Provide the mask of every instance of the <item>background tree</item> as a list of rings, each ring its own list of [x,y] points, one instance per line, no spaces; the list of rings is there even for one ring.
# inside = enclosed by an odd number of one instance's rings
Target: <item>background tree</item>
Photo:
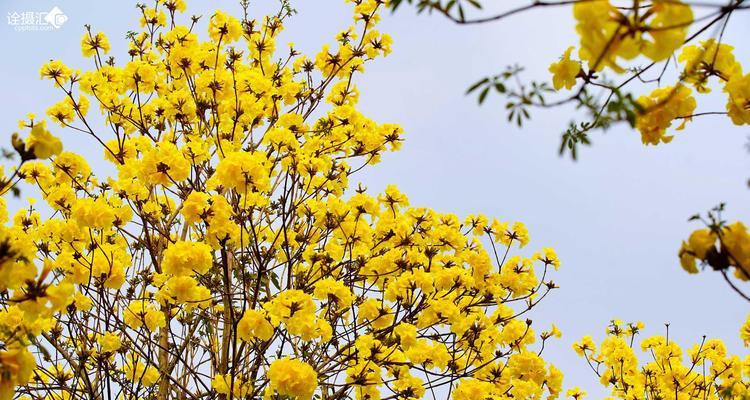
[[[530,118],[534,109],[573,105],[581,114],[562,132],[559,152],[577,159],[580,145],[591,145],[591,131],[607,129],[617,123],[626,123],[640,133],[644,145],[663,145],[675,139],[670,130],[682,130],[695,117],[726,116],[738,127],[750,123],[750,74],[745,74],[734,54],[735,48],[724,41],[724,33],[730,23],[742,23],[741,16],[731,17],[748,9],[748,5],[742,0],[724,2],[579,0],[565,1],[533,1],[493,14],[484,13],[481,2],[471,0],[395,0],[390,3],[394,11],[405,5],[415,6],[418,11],[438,15],[460,25],[498,23],[517,14],[547,7],[571,8],[580,42],[568,48],[559,60],[549,66],[552,82],[524,82],[522,66],[509,66],[499,73],[481,79],[468,88],[467,94],[476,95],[481,106],[493,94],[504,97],[507,120],[520,126]],[[642,324],[613,321],[607,330],[607,337],[598,353],[592,339],[588,336],[574,347],[617,398],[702,397],[743,397],[748,385],[741,380],[748,361],[727,357],[724,345],[714,340],[704,340],[689,351],[689,361],[683,365],[683,351],[666,337],[656,336],[643,341],[641,347],[652,355],[652,362],[640,365],[631,347]],[[741,283],[750,279],[750,233],[742,222],[729,223],[721,217],[725,207],[723,203],[703,216],[699,214],[689,218],[706,226],[692,233],[679,250],[680,263],[688,273],[698,273],[699,265],[719,272],[732,290],[746,300],[750,300]],[[718,88],[727,103],[724,110],[700,110],[697,99],[709,93]],[[739,334],[747,346],[750,339],[750,317]],[[584,393],[574,390],[570,394],[578,398]],[[569,95],[554,93],[566,91]]]

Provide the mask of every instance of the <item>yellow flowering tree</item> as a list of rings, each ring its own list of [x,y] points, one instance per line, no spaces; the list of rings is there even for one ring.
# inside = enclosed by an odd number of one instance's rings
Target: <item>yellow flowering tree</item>
[[[570,8],[580,43],[566,49],[561,57],[549,65],[552,86],[545,82],[524,83],[521,78],[522,68],[514,66],[480,80],[470,87],[467,93],[477,93],[480,105],[493,93],[505,97],[508,120],[521,126],[533,109],[573,105],[584,113],[582,121],[572,122],[562,135],[560,154],[568,152],[576,160],[579,146],[591,144],[590,133],[595,130],[605,130],[616,123],[627,123],[639,133],[643,144],[655,146],[671,142],[675,131],[683,130],[694,117],[713,115],[727,117],[737,126],[750,125],[750,74],[744,73],[733,46],[724,41],[724,34],[734,15],[749,9],[743,0],[708,3],[685,0],[593,0],[527,1],[494,14],[483,14],[481,1],[473,0],[392,0],[392,10],[409,3],[419,10],[440,15],[459,25],[493,23],[533,9],[547,7]],[[647,362],[633,346],[643,324],[613,321],[599,350],[590,336],[573,345],[616,399],[638,399],[747,398],[750,394],[750,359],[727,354],[724,344],[718,339],[704,340],[686,352],[667,337],[653,336],[641,341],[641,353],[647,353]],[[743,285],[750,277],[750,232],[743,222],[729,223],[722,218],[722,204],[706,214],[690,217],[705,226],[690,234],[678,251],[680,263],[689,274],[707,267],[722,274],[729,287],[744,299],[750,301],[750,295]],[[719,87],[725,106],[723,110],[699,109],[699,99],[710,92]],[[739,333],[746,346],[750,346],[750,320],[750,315]],[[566,396],[579,399],[587,394],[577,387],[567,391]],[[676,64],[678,74],[668,73]]]
[[[358,91],[354,81],[372,59],[389,54],[391,37],[376,30],[383,0],[353,0],[353,23],[312,58],[274,42],[292,12],[289,3],[281,2],[278,13],[251,20],[247,1],[241,19],[219,11],[204,19],[185,17],[183,0],[158,0],[153,7],[141,6],[140,30],[128,34],[129,48],[124,60],[109,55],[108,37],[87,27],[80,46],[94,67],[83,72],[56,60],[42,66],[40,75],[61,94],[61,101],[47,109],[48,121],[29,115],[11,141],[20,161],[0,177],[2,195],[24,184],[24,192],[36,193],[44,203],[30,202],[11,215],[3,199],[0,208],[0,399],[196,399],[211,398],[320,399],[509,398],[556,398],[562,393],[562,373],[540,356],[547,340],[561,335],[554,325],[538,329],[526,315],[557,286],[549,277],[561,264],[550,247],[523,256],[515,250],[529,243],[529,233],[521,222],[505,223],[477,214],[462,220],[455,215],[409,205],[408,198],[392,185],[377,196],[350,182],[357,172],[379,162],[382,153],[399,149],[402,131],[397,125],[374,122],[356,110]],[[79,154],[62,149],[66,134],[87,135],[96,151]],[[97,156],[109,162],[116,174],[96,177],[87,161]]]

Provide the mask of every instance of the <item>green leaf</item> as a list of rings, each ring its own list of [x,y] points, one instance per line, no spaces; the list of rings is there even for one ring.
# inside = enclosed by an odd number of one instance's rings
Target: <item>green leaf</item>
[[[481,92],[478,100],[480,105],[483,104],[484,101],[486,97],[489,92],[490,87],[488,86],[486,86]]]
[[[278,277],[279,276],[275,273],[271,273],[270,278],[271,276],[271,282],[276,289],[281,289]]]
[[[489,78],[485,78],[475,83],[470,87],[468,89],[465,94],[467,95],[471,93],[477,89],[484,84],[488,82],[489,82]]]

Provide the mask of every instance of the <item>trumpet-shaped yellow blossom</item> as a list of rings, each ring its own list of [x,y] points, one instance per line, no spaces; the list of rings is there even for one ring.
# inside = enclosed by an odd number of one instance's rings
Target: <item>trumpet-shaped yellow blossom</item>
[[[316,388],[318,376],[313,367],[303,361],[289,358],[281,358],[271,363],[267,374],[270,381],[267,396],[275,392],[281,395],[296,399],[311,399]]]
[[[145,324],[145,325],[149,331],[155,331],[157,328],[166,326],[166,320],[164,315],[154,304],[141,300],[136,300],[129,304],[123,313],[124,322],[132,329],[138,329]]]
[[[231,394],[238,398],[245,398],[252,390],[252,386],[251,382],[247,382],[240,378],[226,374],[216,374],[211,382],[211,386],[217,393],[225,395]]]
[[[108,39],[101,31],[93,35],[89,32],[85,33],[81,40],[81,47],[82,53],[84,57],[90,57],[98,53],[101,56],[108,53],[110,49],[110,45]]]
[[[721,271],[734,268],[734,276],[743,281],[750,281],[750,232],[744,223],[738,221],[731,224],[726,224],[718,227],[704,228],[692,232],[687,241],[683,241],[678,254],[683,269],[690,273],[698,273],[697,262],[710,265],[713,269]]]
[[[37,121],[32,127],[26,142],[27,148],[38,158],[45,159],[62,152],[63,146],[60,139],[51,134],[49,130],[46,127],[46,121],[42,120],[43,121]]]
[[[733,47],[725,43],[719,43],[714,39],[703,41],[698,45],[690,45],[684,47],[678,59],[685,64],[684,79],[695,87],[698,92],[703,93],[708,93],[711,89],[707,87],[708,79],[712,76],[717,76],[721,81],[725,83],[735,77],[742,75],[742,68],[739,62],[735,58],[732,52]]]
[[[577,77],[581,70],[580,62],[571,59],[571,54],[575,47],[571,46],[564,53],[560,61],[553,63],[549,66],[549,72],[553,74],[553,87],[558,91],[564,87],[569,90],[575,85]]]
[[[581,400],[585,398],[587,394],[587,392],[576,386],[576,387],[567,390],[566,393],[566,397],[575,399],[576,400]]]
[[[40,77],[43,79],[48,79],[52,80],[56,82],[58,86],[63,86],[61,85],[71,78],[73,71],[64,64],[59,60],[53,60],[43,66],[40,71]]]
[[[122,345],[122,343],[119,337],[116,333],[110,332],[106,332],[98,338],[98,342],[103,353],[109,353],[114,352],[120,349]]]
[[[325,278],[315,284],[314,297],[320,300],[328,300],[336,304],[339,309],[345,309],[351,306],[354,299],[354,296],[351,291],[343,282],[330,278]]]
[[[212,179],[211,183],[216,186],[221,186],[233,189],[242,194],[246,194],[250,191],[265,191],[269,189],[270,185],[270,172],[268,169],[266,157],[261,153],[232,152],[219,162],[216,172]]]
[[[211,18],[209,26],[209,34],[212,40],[217,41],[233,42],[239,39],[243,30],[240,21],[236,18],[221,11],[217,10]]]
[[[742,75],[738,74],[731,77],[724,87],[724,91],[728,93],[728,100],[726,105],[726,109],[730,118],[735,125],[739,125],[750,124],[750,74]]]
[[[180,276],[190,275],[194,273],[205,274],[212,265],[213,258],[212,255],[212,249],[206,243],[180,241],[169,245],[163,254],[162,268],[163,273],[171,275]]]
[[[269,340],[272,336],[274,332],[274,328],[261,312],[253,310],[246,310],[239,322],[237,328],[239,338],[246,341],[249,341],[255,338],[265,341]]]
[[[153,386],[159,380],[160,376],[157,368],[152,365],[146,365],[140,361],[126,360],[122,368],[122,369],[125,374],[126,378],[138,386]]]
[[[693,112],[696,107],[696,102],[692,95],[690,89],[681,85],[673,87],[666,87],[657,89],[647,96],[642,96],[636,101],[642,110],[636,121],[636,127],[641,134],[642,142],[647,145],[657,145],[661,143],[668,143],[673,139],[673,135],[666,135],[666,131],[677,118],[682,119],[681,123],[675,130],[682,130],[687,122],[691,120]]]
[[[0,350],[0,399],[9,400],[13,398],[15,386],[28,383],[31,379],[36,363],[34,357],[26,348],[15,346],[12,348]]]

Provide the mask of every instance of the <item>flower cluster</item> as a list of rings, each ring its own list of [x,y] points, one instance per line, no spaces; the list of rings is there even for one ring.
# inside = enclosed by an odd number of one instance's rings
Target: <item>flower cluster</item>
[[[675,342],[664,336],[652,336],[640,341],[640,351],[650,355],[648,363],[639,359],[639,352],[633,348],[636,336],[644,327],[642,323],[627,323],[615,320],[607,327],[607,335],[598,348],[591,337],[585,337],[573,345],[574,350],[585,359],[604,387],[610,388],[613,397],[623,399],[682,398],[720,399],[729,398],[743,398],[750,394],[750,356],[743,359],[736,355],[728,354],[725,344],[719,339],[705,339],[685,351]],[[572,396],[578,398],[583,396]]]
[[[687,122],[691,120],[691,116],[696,106],[696,102],[692,95],[690,89],[682,85],[674,87],[666,87],[655,89],[650,95],[638,97],[637,104],[642,108],[642,113],[636,121],[636,128],[640,131],[643,144],[648,145],[656,145],[669,142],[674,138],[670,135],[666,135],[666,131],[676,119],[682,119],[682,123],[675,129],[682,130]]]
[[[733,269],[733,275],[744,282],[750,280],[750,232],[743,222],[738,221],[731,224],[724,224],[710,225],[706,228],[702,228],[692,232],[687,240],[683,241],[679,253],[680,261],[684,270],[690,273],[698,273],[697,262],[711,267],[712,269],[725,272]]]
[[[587,62],[590,70],[599,71],[607,67],[617,72],[625,71],[618,63],[618,59],[631,60],[642,55],[654,61],[667,59],[684,42],[690,24],[693,20],[693,13],[691,7],[679,0],[673,1],[655,0],[645,6],[637,1],[633,2],[634,12],[628,13],[629,9],[615,6],[608,0],[578,1],[573,4],[573,13],[577,23],[576,30],[580,37],[580,57]]]

